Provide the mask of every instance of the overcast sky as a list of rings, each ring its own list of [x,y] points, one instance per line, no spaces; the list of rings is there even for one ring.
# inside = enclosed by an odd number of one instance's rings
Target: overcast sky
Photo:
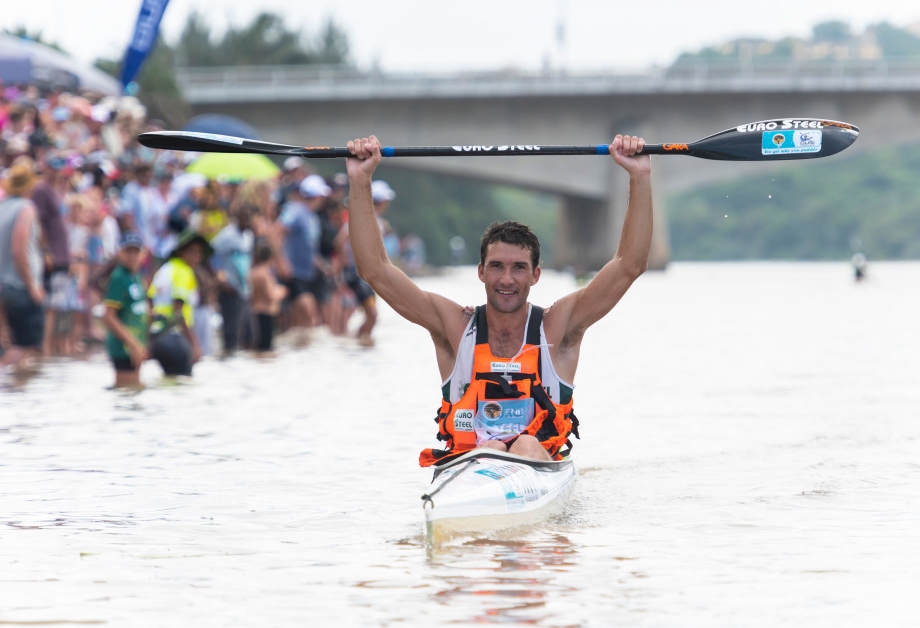
[[[248,22],[260,9],[283,13],[291,26],[302,26],[313,32],[330,16],[348,32],[356,62],[365,68],[376,62],[385,70],[412,71],[541,67],[548,58],[554,65],[560,60],[570,69],[667,64],[680,52],[742,36],[776,37],[808,34],[813,23],[840,18],[859,28],[884,19],[901,26],[920,22],[920,0],[875,0],[871,2],[844,2],[840,0],[782,0],[741,2],[716,0],[663,0],[623,2],[612,0],[342,0],[170,0],[162,26],[168,40],[176,38],[190,10],[205,14],[217,29]],[[141,0],[4,0],[0,23],[5,29],[23,25],[42,32],[77,57],[89,61],[101,56],[120,57],[132,33]],[[559,14],[565,15],[566,43],[562,56],[555,40]]]

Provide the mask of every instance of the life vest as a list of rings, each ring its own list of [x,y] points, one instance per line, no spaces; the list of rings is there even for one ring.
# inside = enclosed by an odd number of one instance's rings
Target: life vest
[[[560,383],[553,367],[543,332],[543,308],[531,305],[523,346],[515,358],[501,358],[493,355],[490,348],[485,306],[478,306],[463,335],[452,379],[461,370],[464,355],[472,345],[472,366],[468,385],[449,380],[443,385],[441,406],[434,421],[438,424],[438,440],[446,442],[446,449],[426,449],[420,453],[420,466],[438,465],[477,447],[477,435],[474,425],[490,407],[501,407],[500,402],[512,401],[512,413],[525,404],[514,405],[516,401],[527,402],[532,399],[533,417],[520,433],[535,436],[553,459],[559,460],[570,453],[572,446],[569,435],[579,438],[577,419],[572,411],[571,385],[563,383],[566,393],[560,394]],[[546,389],[555,388],[555,399]],[[551,380],[555,380],[555,386],[544,386]]]

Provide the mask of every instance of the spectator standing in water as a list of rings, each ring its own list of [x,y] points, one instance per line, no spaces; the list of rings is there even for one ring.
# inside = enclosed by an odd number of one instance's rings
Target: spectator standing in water
[[[149,214],[147,218],[151,249],[150,252],[154,259],[156,266],[168,257],[174,243],[169,226],[169,214],[179,201],[177,194],[172,189],[173,175],[165,169],[155,173],[156,186],[151,189],[150,195]]]
[[[358,275],[356,268],[348,234],[348,227],[347,222],[339,236],[339,247],[343,251],[344,265],[342,276],[343,281],[353,292],[364,312],[365,318],[357,334],[359,343],[364,346],[373,346],[374,342],[371,335],[377,319],[376,299],[375,293],[368,283]],[[371,191],[373,204],[379,229],[382,237],[387,231],[387,224],[382,217],[397,194],[384,180],[377,180],[372,183]]]
[[[139,274],[143,242],[136,234],[129,232],[123,236],[117,258],[118,264],[110,276],[103,302],[105,309],[103,320],[108,330],[106,348],[115,370],[115,387],[140,387],[139,373],[141,365],[147,358],[148,304],[142,286],[142,278]]]
[[[279,268],[287,286],[292,303],[292,327],[309,328],[318,323],[317,306],[325,300],[325,283],[321,273],[327,266],[318,253],[321,230],[321,225],[315,212],[322,206],[331,190],[317,174],[304,178],[297,191],[290,194],[291,199],[284,207],[277,222],[284,234],[283,254]]]
[[[40,245],[41,229],[36,207],[29,197],[36,180],[30,161],[23,161],[12,166],[1,184],[7,195],[0,201],[0,297],[6,321],[10,328],[12,347],[4,356],[0,364],[17,368],[25,366],[28,360],[40,352],[44,333],[44,313],[42,305],[45,299],[42,281],[44,267]]]
[[[44,270],[43,274],[44,286],[50,293],[48,301],[43,336],[43,354],[52,355],[52,346],[55,340],[59,317],[62,313],[67,300],[67,292],[69,284],[70,260],[68,233],[64,220],[65,209],[63,199],[67,189],[67,178],[62,171],[66,165],[66,160],[54,153],[48,153],[45,160],[41,165],[42,178],[33,188],[31,195],[40,223],[45,247]]]
[[[193,269],[204,261],[211,251],[210,246],[203,237],[190,230],[181,234],[169,260],[157,271],[147,293],[152,303],[153,319],[150,329],[151,336],[150,355],[160,363],[166,375],[192,375],[192,365],[200,359],[201,353],[194,329],[194,311],[199,302],[199,287]]]
[[[240,205],[231,217],[230,223],[219,232],[210,242],[214,252],[211,258],[211,267],[215,271],[218,285],[218,302],[223,322],[223,349],[226,355],[233,353],[241,344],[246,347],[252,338],[251,319],[248,302],[250,291],[249,275],[252,258],[254,236],[251,227],[252,217],[258,210],[250,205]]]
[[[275,318],[279,312],[281,303],[287,294],[287,288],[278,283],[270,267],[274,256],[271,245],[265,241],[261,241],[256,245],[253,260],[253,264],[250,275],[250,281],[252,286],[251,307],[256,323],[256,350],[260,352],[272,351],[273,341]]]
[[[122,191],[118,217],[122,231],[132,231],[141,237],[148,251],[152,251],[155,244],[155,234],[151,233],[149,228],[153,195],[152,178],[152,167],[148,164],[140,164],[134,168],[134,179],[126,184]]]

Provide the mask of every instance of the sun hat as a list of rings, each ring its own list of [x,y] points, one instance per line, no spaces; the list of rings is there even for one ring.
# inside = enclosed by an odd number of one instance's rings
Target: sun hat
[[[178,239],[173,250],[169,257],[176,257],[184,249],[194,243],[201,243],[204,249],[204,257],[210,256],[213,250],[207,239],[197,232],[190,229],[188,229],[179,234]]]
[[[301,195],[307,198],[328,197],[332,192],[331,188],[327,185],[322,177],[318,175],[310,175],[301,182],[299,188]]]
[[[378,203],[392,201],[396,196],[395,192],[386,181],[380,180],[376,180],[372,182],[371,190],[372,192],[372,199],[374,203]]]
[[[16,163],[7,170],[0,184],[10,196],[27,197],[38,178],[32,168],[31,160],[24,160]]]

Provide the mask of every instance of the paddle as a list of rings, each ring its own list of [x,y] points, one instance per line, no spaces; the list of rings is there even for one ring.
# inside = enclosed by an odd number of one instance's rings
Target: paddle
[[[813,118],[790,118],[764,121],[741,125],[690,143],[647,144],[641,153],[657,155],[684,155],[713,160],[740,161],[770,161],[819,158],[836,154],[850,146],[858,138],[859,128],[847,123]],[[347,148],[310,146],[302,147],[214,134],[173,131],[143,133],[137,137],[142,145],[155,149],[231,153],[255,153],[300,156],[310,158],[343,158],[351,155]],[[419,147],[383,147],[383,157],[501,156],[574,155],[608,155],[608,144],[576,146],[508,145],[487,145]]]

